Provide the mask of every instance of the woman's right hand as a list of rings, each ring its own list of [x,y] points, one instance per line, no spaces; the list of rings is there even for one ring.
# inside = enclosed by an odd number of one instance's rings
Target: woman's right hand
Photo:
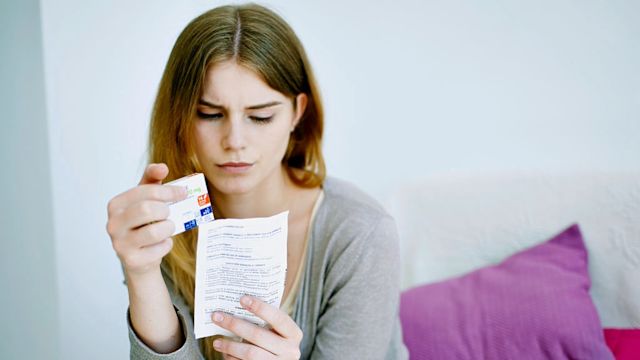
[[[128,276],[140,275],[159,270],[162,258],[171,251],[173,243],[171,236],[176,226],[168,219],[169,211],[168,203],[185,199],[187,195],[185,188],[177,186],[162,186],[162,181],[169,173],[168,167],[164,163],[148,165],[138,186],[116,196],[110,200],[107,207],[108,213],[107,231],[111,239],[113,247],[123,265]]]

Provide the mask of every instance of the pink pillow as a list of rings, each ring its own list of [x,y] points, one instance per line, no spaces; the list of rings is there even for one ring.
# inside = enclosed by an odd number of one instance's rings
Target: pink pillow
[[[402,321],[404,341],[409,350],[411,359],[470,359],[595,359],[600,360],[613,359],[613,355],[606,345],[600,321],[589,293],[590,281],[587,265],[587,254],[578,225],[573,225],[548,241],[515,254],[498,264],[480,269],[460,277],[407,290],[401,295],[400,316]]]
[[[604,328],[604,336],[607,344],[615,356],[616,360],[636,360],[640,359],[640,329],[622,329]]]

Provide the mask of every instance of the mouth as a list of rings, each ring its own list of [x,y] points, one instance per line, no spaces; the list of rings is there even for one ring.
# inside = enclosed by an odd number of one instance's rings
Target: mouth
[[[253,163],[239,162],[228,162],[221,164],[217,164],[217,167],[221,169],[224,172],[232,174],[238,174],[246,172],[254,165]]]

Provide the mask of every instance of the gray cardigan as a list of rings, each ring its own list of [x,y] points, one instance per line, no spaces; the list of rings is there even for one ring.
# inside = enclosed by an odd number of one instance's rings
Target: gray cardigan
[[[398,312],[400,285],[400,265],[398,236],[394,221],[377,202],[349,183],[328,177],[323,184],[324,198],[316,213],[308,243],[306,263],[301,277],[292,317],[304,334],[300,347],[302,359],[408,359],[408,354],[403,342]],[[193,317],[183,299],[175,293],[170,278],[163,273],[170,294],[185,333],[186,342],[181,348],[170,354],[158,354],[145,345],[134,332],[127,312],[131,349],[130,353],[131,359],[203,359],[193,332]]]

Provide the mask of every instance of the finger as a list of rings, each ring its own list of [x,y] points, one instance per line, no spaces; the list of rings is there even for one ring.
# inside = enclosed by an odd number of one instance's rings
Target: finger
[[[160,201],[169,203],[185,199],[187,196],[186,188],[181,186],[150,184],[137,186],[113,198],[109,203],[108,208],[110,216],[121,212],[129,206],[134,203],[146,200]]]
[[[148,200],[143,201],[132,204],[121,213],[117,215],[118,220],[122,219],[123,225],[126,229],[135,229],[139,227],[153,222],[165,220],[169,217],[170,211],[166,202]]]
[[[220,312],[213,312],[212,317],[213,321],[219,326],[228,330],[248,341],[275,354],[286,354],[288,344],[284,338],[267,329],[258,326],[246,320],[227,314]]]
[[[255,345],[246,343],[242,343],[223,338],[214,340],[214,348],[218,351],[235,357],[241,359],[276,359],[275,355]]]
[[[146,225],[133,231],[130,242],[131,246],[138,248],[147,246],[151,246],[160,242],[171,236],[175,230],[175,224],[169,220],[164,220],[155,223]]]
[[[147,166],[139,183],[139,185],[148,184],[161,184],[161,181],[169,174],[169,170],[166,164],[162,163],[152,163]]]
[[[302,332],[295,322],[282,310],[264,302],[256,297],[246,295],[241,298],[241,303],[244,308],[253,313],[270,324],[273,329],[282,336],[288,339],[293,339],[297,341],[301,341],[303,336]]]
[[[170,252],[173,247],[173,238],[166,238],[160,242],[149,246],[146,246],[137,250],[136,255],[133,259],[134,263],[128,263],[129,267],[138,267],[146,265],[161,259]],[[135,263],[136,260],[139,263]]]
[[[124,266],[128,269],[142,269],[149,266],[151,264],[156,262],[171,251],[173,244],[172,238],[168,238],[156,244],[138,249],[133,252],[129,252],[127,256],[122,259]]]
[[[169,237],[158,243],[141,248],[140,250],[144,256],[155,259],[163,257],[170,252],[173,246],[173,238]]]

